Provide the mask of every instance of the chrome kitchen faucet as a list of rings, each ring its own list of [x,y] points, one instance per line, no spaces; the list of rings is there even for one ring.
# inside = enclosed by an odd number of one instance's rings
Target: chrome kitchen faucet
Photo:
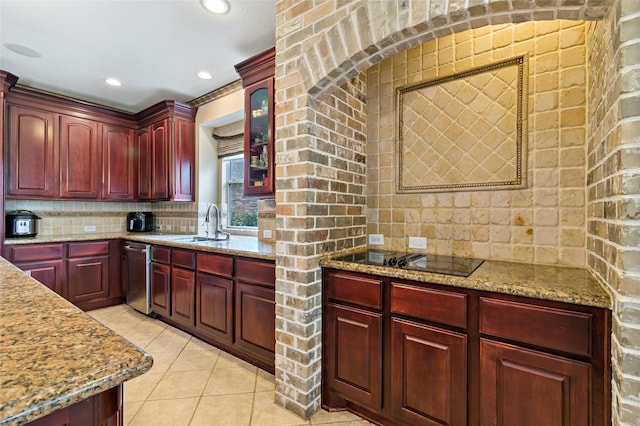
[[[224,232],[222,228],[220,211],[216,205],[212,203],[208,207],[206,212],[205,219],[203,225],[205,228],[205,236],[209,239],[209,234],[210,212],[211,208],[215,208],[214,209],[216,224],[214,230],[213,240],[220,240],[224,239],[228,240],[230,237],[230,233]]]

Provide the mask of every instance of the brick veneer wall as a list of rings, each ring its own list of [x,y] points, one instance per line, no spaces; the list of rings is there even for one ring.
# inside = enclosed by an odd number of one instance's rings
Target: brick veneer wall
[[[428,237],[427,251],[431,253],[533,263],[584,267],[586,259],[586,170],[586,99],[585,26],[583,21],[554,20],[515,24],[489,25],[432,40],[387,58],[366,71],[368,84],[367,113],[368,120],[367,156],[368,234],[384,234],[386,249],[405,250],[410,236]],[[523,55],[528,58],[527,94],[528,112],[526,116],[528,147],[523,157],[528,159],[528,186],[523,189],[464,191],[415,194],[397,193],[395,189],[397,140],[395,88],[462,72]],[[482,92],[495,103],[504,93],[502,86],[493,85]],[[482,146],[491,154],[493,139],[474,139],[474,147]],[[447,133],[448,120],[432,122],[435,129]],[[466,106],[469,110],[455,111],[461,117],[474,116],[471,104]],[[464,170],[465,157],[456,157],[458,169]]]
[[[596,276],[609,287],[613,300],[612,330],[613,408],[614,424],[637,425],[640,418],[640,67],[640,1],[619,1],[608,19],[588,24],[588,47],[589,135],[588,148],[588,264]]]
[[[276,0],[276,177],[277,181],[276,216],[277,257],[276,288],[276,400],[304,417],[312,414],[319,406],[320,368],[320,273],[317,260],[324,253],[341,248],[366,244],[362,233],[365,201],[361,191],[366,157],[363,124],[366,120],[361,86],[366,79],[359,74],[385,58],[429,40],[483,26],[539,20],[595,20],[610,16],[610,25],[623,35],[609,43],[616,53],[625,52],[625,60],[638,64],[637,46],[621,46],[619,40],[634,39],[631,29],[638,6],[636,0],[521,0],[336,1]],[[629,348],[624,352],[615,350],[616,364],[633,380],[616,376],[616,398],[624,403],[614,410],[614,422],[618,424],[637,417],[639,363],[637,359],[640,323],[638,298],[633,295],[632,302],[620,297],[613,311],[622,313],[615,332]],[[589,236],[589,264],[594,255],[606,260],[608,273],[600,276],[611,287],[611,275],[618,275],[622,283],[637,272],[637,266],[629,266],[635,253],[635,246],[627,246],[630,236],[623,240],[610,233],[599,238],[601,249],[592,248],[593,235]],[[622,172],[628,159],[617,155],[618,163],[610,167],[608,183],[620,191],[629,191],[629,200],[617,214],[616,226],[602,219],[612,231],[622,230],[622,221],[637,220],[639,206],[637,180],[632,171]],[[627,116],[611,116],[605,127],[623,133],[632,129],[634,117],[638,117],[637,96],[619,95],[616,91],[638,93],[616,84],[624,68],[612,71],[611,95]],[[616,150],[603,141],[592,148],[603,157]],[[633,85],[637,77],[627,77],[626,84]],[[637,229],[636,223],[628,224],[632,232]],[[618,253],[609,261],[610,251]],[[325,200],[335,192],[336,199]],[[621,12],[609,7],[614,3]],[[606,122],[602,114],[596,119]],[[344,154],[348,161],[339,162]]]

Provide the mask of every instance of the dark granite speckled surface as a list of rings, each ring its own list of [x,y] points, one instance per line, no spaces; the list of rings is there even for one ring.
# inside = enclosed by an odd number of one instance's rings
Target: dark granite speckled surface
[[[20,425],[100,393],[148,371],[153,363],[151,356],[96,321],[12,265],[4,259],[0,259],[0,425]]]
[[[394,278],[425,282],[465,288],[569,303],[596,307],[611,308],[611,300],[609,295],[604,289],[591,275],[586,269],[485,260],[469,277],[460,277],[456,276],[361,264],[333,260],[330,256],[320,261],[321,266]]]

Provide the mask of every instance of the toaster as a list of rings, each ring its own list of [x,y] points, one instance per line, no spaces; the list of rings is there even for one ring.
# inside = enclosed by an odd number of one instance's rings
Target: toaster
[[[154,230],[155,226],[155,220],[152,212],[129,212],[127,215],[127,222],[126,226],[127,232],[150,232]]]

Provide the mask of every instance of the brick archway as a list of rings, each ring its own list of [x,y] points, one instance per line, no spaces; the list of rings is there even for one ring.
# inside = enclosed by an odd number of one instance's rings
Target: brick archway
[[[318,265],[323,254],[366,245],[367,200],[364,191],[366,179],[366,89],[361,73],[386,58],[429,40],[487,25],[546,20],[597,20],[612,16],[615,25],[620,18],[610,7],[627,0],[571,0],[511,0],[333,1],[277,0],[276,37],[276,237],[277,241],[276,326],[276,401],[302,416],[311,416],[320,405],[321,313],[320,299],[321,275]],[[628,15],[638,11],[629,5]],[[606,282],[606,272],[600,272]]]

